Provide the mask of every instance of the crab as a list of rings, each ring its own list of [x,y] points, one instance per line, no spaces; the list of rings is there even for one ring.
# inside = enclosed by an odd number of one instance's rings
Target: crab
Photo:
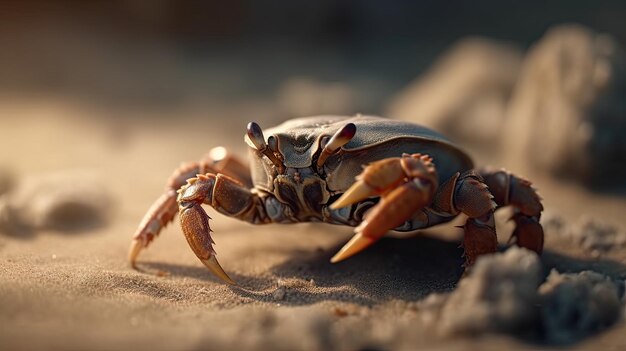
[[[218,263],[211,236],[210,218],[201,205],[208,205],[220,213],[255,224],[317,222],[355,226],[355,235],[330,259],[333,263],[341,261],[369,247],[391,230],[400,231],[413,231],[449,221],[461,214],[467,215],[462,242],[466,267],[471,266],[479,256],[497,251],[498,244],[493,211],[504,206],[512,206],[515,225],[510,242],[539,253],[543,250],[544,233],[539,221],[543,208],[540,198],[530,182],[505,170],[474,170],[470,157],[459,147],[437,132],[416,124],[378,117],[358,116],[321,116],[292,119],[266,131],[267,139],[257,122],[248,123],[245,138],[249,151],[250,167],[222,147],[213,149],[201,161],[182,164],[169,179],[164,192],[149,209],[134,235],[129,254],[130,263],[134,268],[139,254],[178,213],[182,230],[192,251],[209,270],[226,283],[235,284]]]

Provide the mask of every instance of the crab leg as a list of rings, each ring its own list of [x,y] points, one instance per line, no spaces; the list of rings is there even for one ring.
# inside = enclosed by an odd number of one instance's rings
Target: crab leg
[[[517,245],[541,253],[543,246],[543,230],[538,220],[543,209],[540,198],[527,180],[515,176],[504,170],[498,171],[484,171],[479,174],[473,171],[467,172],[462,175],[457,175],[448,182],[454,184],[453,203],[456,210],[465,213],[469,218],[463,227],[465,231],[463,246],[465,250],[466,266],[471,266],[480,255],[496,252],[497,248],[497,242],[493,212],[500,207],[510,205],[514,206],[516,212],[513,216],[516,226],[511,238],[515,240]]]
[[[497,204],[493,200],[494,197],[481,177],[473,171],[468,171],[459,176],[458,172],[448,183],[455,186],[448,188],[451,192],[452,203],[457,211],[461,212],[469,217],[463,227],[464,231],[463,247],[466,260],[464,266],[468,267],[473,265],[477,258],[482,255],[496,252],[498,243],[497,239],[493,214]]]
[[[488,170],[480,172],[493,195],[495,201],[499,207],[510,205],[516,209],[512,218],[515,222],[516,226],[511,238],[515,241],[518,246],[525,247],[538,253],[542,252],[544,240],[544,234],[543,229],[539,221],[543,207],[541,203],[541,198],[528,180],[514,175],[505,170],[491,171]]]
[[[356,233],[352,239],[330,260],[334,263],[343,260],[363,250],[378,240],[389,230],[398,227],[418,211],[430,203],[438,186],[437,175],[431,158],[427,155],[415,154],[411,155],[405,154],[400,158],[390,158],[375,162],[368,166],[357,179],[356,183],[341,196],[336,202],[331,205],[331,209],[337,209],[357,202],[371,196],[381,196],[380,202],[367,213],[362,223],[355,229]]]
[[[133,237],[128,257],[132,267],[135,267],[137,257],[143,248],[147,247],[150,242],[157,236],[164,227],[172,221],[178,211],[178,205],[176,199],[177,195],[176,191],[185,184],[187,179],[193,178],[196,174],[209,172],[214,173],[220,172],[231,176],[239,180],[247,185],[251,185],[250,173],[247,167],[240,161],[235,156],[229,155],[223,147],[215,147],[199,162],[185,163],[175,170],[168,181],[164,192],[153,204],[144,216]]]
[[[178,203],[182,230],[192,250],[204,265],[217,276],[229,284],[235,284],[222,269],[217,260],[215,251],[213,247],[214,242],[210,235],[212,231],[209,225],[209,217],[204,210],[201,205],[206,204],[223,214],[253,223],[266,223],[270,221],[266,214],[263,199],[251,191],[238,181],[224,174],[215,174],[207,173],[188,180],[186,184],[179,190]]]

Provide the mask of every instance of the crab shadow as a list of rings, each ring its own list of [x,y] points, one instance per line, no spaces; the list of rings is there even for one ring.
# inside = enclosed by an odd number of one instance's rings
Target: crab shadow
[[[282,263],[270,268],[269,272],[260,276],[232,273],[228,273],[240,285],[231,287],[234,293],[254,301],[278,303],[285,305],[308,305],[326,301],[340,301],[354,303],[365,306],[372,306],[391,300],[418,301],[433,293],[453,291],[463,274],[463,252],[458,243],[425,236],[417,236],[408,238],[384,238],[374,246],[345,261],[335,264],[329,262],[331,256],[341,248],[343,241],[328,250],[292,250],[289,258]],[[585,259],[572,257],[547,250],[542,255],[544,279],[553,268],[562,273],[574,273],[590,270],[618,279],[626,279],[626,265],[609,259]],[[219,280],[208,274],[204,267],[152,262],[142,263],[144,273],[153,274],[157,271],[165,271],[172,276],[187,277],[222,284]],[[277,300],[274,291],[282,289],[281,297]]]
[[[231,288],[233,292],[245,298],[266,302],[279,302],[284,305],[308,305],[323,301],[343,301],[370,306],[389,299],[418,300],[433,292],[452,291],[463,273],[463,251],[456,242],[450,242],[428,237],[420,236],[402,239],[392,238],[385,238],[369,249],[345,261],[335,264],[330,263],[330,257],[342,247],[343,241],[328,249],[298,250],[290,251],[289,258],[282,263],[270,268],[269,272],[260,276],[254,276],[229,272],[229,274],[239,285]],[[221,283],[218,279],[208,274],[204,267],[154,262],[143,262],[139,270],[145,274],[158,275],[165,271],[170,276],[185,277]],[[281,288],[285,291],[285,297],[277,301],[273,295],[276,290]]]
[[[303,287],[285,284],[286,296],[279,303],[286,305],[305,305],[323,301],[344,301],[371,306],[391,300],[418,301],[433,293],[451,292],[455,289],[464,272],[463,265],[463,250],[457,241],[448,241],[426,236],[416,236],[408,238],[384,238],[373,247],[345,261],[335,264],[329,263],[330,257],[342,247],[343,241],[328,250],[306,251],[295,251],[290,259],[270,269],[274,278],[264,278],[238,277],[245,283],[248,278],[267,287],[277,287],[276,282],[277,278],[284,281],[294,280],[311,282]],[[549,250],[545,250],[541,258],[544,282],[552,269],[565,273],[576,273],[584,271],[593,271],[617,280],[626,278],[626,265],[610,259],[572,257]],[[255,293],[245,289],[234,289],[240,295],[261,300],[267,300],[266,295]],[[509,246],[500,246],[500,251],[506,250]]]
[[[272,268],[272,272],[275,276],[285,279],[293,278],[308,281],[312,289],[287,288],[288,296],[285,303],[300,304],[319,301],[328,298],[335,300],[345,300],[366,305],[371,305],[391,299],[397,299],[413,301],[422,299],[430,293],[449,291],[454,289],[463,272],[463,251],[456,242],[450,242],[424,236],[401,238],[384,238],[372,247],[359,254],[337,264],[330,264],[330,257],[344,245],[343,240],[331,249],[295,253],[292,258]],[[316,296],[315,291],[322,291],[321,296]]]

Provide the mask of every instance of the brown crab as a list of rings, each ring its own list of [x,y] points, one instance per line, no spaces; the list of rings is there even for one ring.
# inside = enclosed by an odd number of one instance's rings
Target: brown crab
[[[509,205],[514,207],[513,219],[516,225],[512,237],[518,245],[541,253],[543,246],[543,230],[538,221],[543,207],[537,194],[529,182],[504,170],[490,171],[475,171],[469,156],[440,134],[419,125],[382,118],[358,115],[352,117],[324,116],[293,119],[266,131],[267,140],[258,124],[249,122],[245,139],[249,147],[251,168],[219,148],[214,149],[200,162],[184,164],[173,173],[163,194],[150,208],[135,233],[129,254],[130,263],[134,266],[139,253],[179,212],[181,227],[191,248],[197,256],[213,273],[226,282],[233,284],[216,259],[208,216],[201,206],[205,204],[224,214],[255,224],[312,222],[316,221],[354,226],[356,234],[330,261],[337,262],[346,259],[374,243],[390,230],[410,231],[449,221],[461,213],[467,215],[463,244],[467,265],[473,264],[477,257],[498,250],[493,214],[496,208]]]

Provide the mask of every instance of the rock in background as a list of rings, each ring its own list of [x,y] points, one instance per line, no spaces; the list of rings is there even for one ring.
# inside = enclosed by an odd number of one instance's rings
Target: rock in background
[[[569,176],[590,184],[601,184],[626,174],[626,142],[622,135],[626,129],[626,78],[623,54],[615,41],[607,35],[597,33],[578,25],[564,25],[553,28],[535,45],[531,48],[525,60],[507,112],[507,125],[503,140],[503,147],[511,157],[524,161],[527,167],[532,167],[556,176]]]
[[[75,170],[65,170],[38,176],[26,177],[17,184],[14,189],[0,196],[0,233],[15,235],[29,233],[42,229],[50,229],[62,232],[81,232],[101,226],[107,222],[111,211],[112,197],[99,175],[89,171]]]
[[[508,165],[523,173],[543,172],[561,178],[566,177],[578,180],[588,185],[612,184],[626,176],[626,140],[622,137],[626,128],[626,69],[623,51],[611,37],[578,25],[561,25],[550,30],[532,47],[524,58],[518,49],[498,42],[475,38],[466,39],[456,44],[435,63],[432,68],[398,95],[390,104],[387,112],[388,116],[422,124],[443,132],[458,142],[479,148],[499,151]]]
[[[457,43],[444,53],[424,75],[412,83],[391,102],[386,114],[390,117],[419,123],[445,133],[455,139],[475,144],[489,144],[499,139],[507,103],[515,83],[522,60],[522,50],[508,44],[481,38],[468,38]]]

